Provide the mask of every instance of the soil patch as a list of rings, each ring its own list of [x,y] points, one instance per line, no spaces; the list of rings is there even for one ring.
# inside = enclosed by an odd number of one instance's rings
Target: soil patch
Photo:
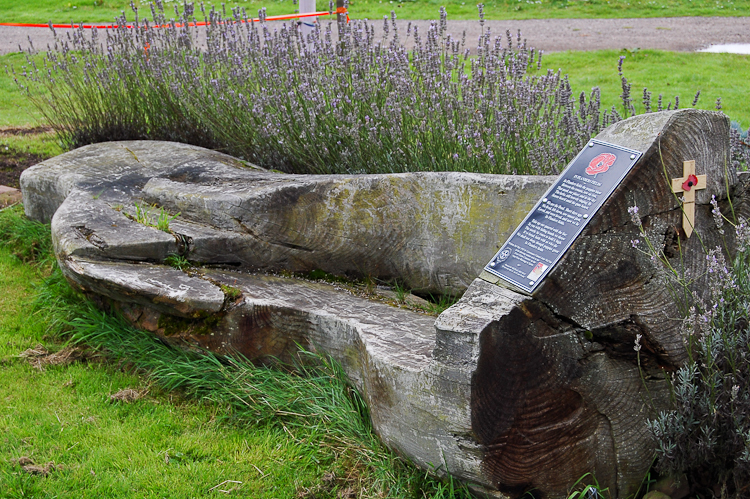
[[[5,127],[7,128],[0,127],[0,137],[5,136],[29,135],[46,133],[50,133],[54,131],[54,128],[40,126],[38,127],[25,128],[19,127]]]
[[[38,155],[17,151],[7,146],[2,146],[0,149],[0,184],[18,189],[20,188],[20,175],[26,169],[48,158]]]
[[[52,471],[62,469],[63,466],[51,461],[43,465],[35,465],[31,458],[24,456],[18,459],[11,459],[11,464],[21,466],[25,472],[32,475],[47,476]]]
[[[43,156],[17,150],[10,146],[0,144],[0,184],[18,189],[20,188],[20,175],[26,169],[48,158]],[[0,138],[11,136],[18,136],[48,133],[54,131],[48,127],[34,127],[32,128],[0,128]]]

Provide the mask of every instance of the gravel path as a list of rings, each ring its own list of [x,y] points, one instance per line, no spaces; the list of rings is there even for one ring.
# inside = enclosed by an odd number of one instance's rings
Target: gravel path
[[[509,21],[486,21],[487,25],[495,35],[503,35],[507,29],[514,34],[520,29],[523,37],[527,39],[529,45],[547,52],[573,50],[622,49],[658,49],[674,51],[694,51],[716,44],[750,44],[750,17],[683,17],[679,18],[614,19],[556,19]],[[0,53],[17,52],[19,44],[26,49],[29,36],[37,49],[44,49],[52,40],[51,32],[46,28],[32,28],[0,27]],[[467,46],[473,46],[480,33],[479,21],[449,21],[449,32],[459,39],[463,30],[467,31]],[[412,21],[424,34],[431,21]],[[382,22],[375,22],[376,32],[382,30]],[[408,21],[398,21],[404,32]]]
[[[548,52],[572,50],[580,51],[606,49],[658,49],[674,51],[695,51],[715,44],[750,43],[750,17],[735,18],[725,17],[698,18],[693,17],[677,18],[617,19],[554,19],[511,21],[486,21],[487,25],[494,35],[504,35],[508,29],[514,36],[519,29],[529,45]],[[475,43],[480,33],[480,27],[478,21],[449,21],[449,32],[459,36],[466,29],[468,42]],[[421,31],[429,26],[429,21],[416,21]],[[382,27],[382,23],[378,23],[377,27]]]

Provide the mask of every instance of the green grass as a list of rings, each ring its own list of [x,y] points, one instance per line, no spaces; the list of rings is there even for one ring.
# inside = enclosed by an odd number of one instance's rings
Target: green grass
[[[750,102],[746,75],[750,74],[750,56],[730,54],[682,53],[652,50],[626,51],[605,50],[589,52],[565,52],[546,54],[543,59],[543,67],[557,69],[569,75],[572,89],[577,93],[584,91],[588,94],[593,86],[601,87],[602,106],[608,108],[614,105],[622,113],[620,97],[622,90],[617,70],[618,56],[623,55],[627,56],[623,66],[624,74],[632,86],[631,92],[639,113],[643,112],[641,101],[643,88],[647,87],[652,93],[652,103],[654,110],[659,93],[664,95],[664,108],[675,95],[680,96],[680,107],[690,107],[697,90],[702,92],[696,108],[715,110],[716,98],[721,97],[722,111],[745,128],[750,127]]]
[[[0,210],[0,246],[12,252],[13,256],[24,263],[30,264],[42,269],[51,269],[54,259],[49,226],[35,221],[28,220],[23,213],[21,205]]]
[[[17,355],[45,341],[52,349],[60,347],[48,341],[48,324],[32,304],[36,286],[41,285],[45,268],[25,264],[6,247],[0,247],[0,408],[0,479],[4,497],[199,497],[207,495],[210,488],[227,479],[243,482],[234,494],[243,497],[294,497],[298,487],[315,486],[325,469],[308,461],[301,448],[286,437],[283,429],[268,426],[254,427],[252,432],[219,422],[226,410],[215,405],[188,403],[149,384],[145,378],[123,372],[101,360],[47,368],[41,372]],[[48,226],[18,223],[22,216],[17,208],[11,208],[13,217],[0,212],[0,235],[4,242],[11,228],[20,235],[13,249],[23,257],[30,255],[29,246],[48,248],[48,242],[40,242],[40,229]],[[37,465],[51,462],[63,466],[46,477],[29,475],[11,460],[30,457]],[[110,402],[109,396],[123,388],[150,388],[149,395],[133,403]]]
[[[19,81],[24,82],[25,78],[21,76],[21,68],[26,65],[26,55],[21,53],[13,53],[0,55],[0,128],[13,127],[29,127],[38,126],[42,121],[43,115],[39,109],[33,105],[31,101],[25,97],[14,80],[14,75],[8,72],[14,67]],[[37,63],[41,64],[43,60],[42,54],[35,57]]]
[[[37,132],[31,129],[29,133],[14,134],[12,135],[4,134],[0,130],[0,147],[7,147],[14,150],[15,154],[32,154],[37,155],[45,159],[58,155],[65,152],[61,143],[56,137],[55,133],[50,131]]]
[[[10,148],[17,154],[32,154],[47,158],[60,154],[64,152],[61,144],[52,132],[41,131],[37,133],[21,134],[4,134],[1,130],[18,128],[27,129],[46,126],[42,112],[27,98],[14,81],[13,75],[10,71],[12,67],[18,72],[19,80],[24,81],[20,74],[22,67],[26,65],[26,58],[24,54],[16,53],[0,55],[0,148]],[[38,55],[34,57],[39,64],[43,61],[43,55]]]
[[[233,495],[243,497],[294,497],[299,488],[315,486],[328,468],[314,463],[301,447],[287,437],[282,428],[267,426],[254,427],[252,431],[220,423],[225,410],[215,405],[188,403],[152,386],[147,397],[130,404],[110,401],[109,396],[123,388],[146,389],[148,383],[144,378],[123,372],[105,362],[95,361],[47,368],[42,373],[17,355],[45,340],[47,325],[31,305],[35,285],[39,285],[42,275],[38,269],[24,264],[6,248],[0,248],[0,353],[0,466],[3,497],[200,497],[209,495],[210,488],[228,479],[244,482],[220,488],[239,487]],[[51,462],[63,466],[46,477],[29,475],[11,460],[26,456],[39,465]]]
[[[4,497],[203,497],[220,493],[212,488],[230,479],[218,489],[231,489],[234,497],[271,498],[304,497],[333,498],[350,489],[360,497],[408,497],[469,498],[467,490],[452,483],[431,479],[384,448],[370,428],[367,412],[356,392],[350,388],[339,367],[323,358],[304,356],[313,363],[296,371],[255,367],[246,362],[193,353],[169,347],[149,333],[133,329],[117,317],[102,312],[71,289],[57,269],[49,276],[49,227],[24,218],[20,205],[0,211],[0,346],[0,479]],[[19,354],[43,342],[52,351],[62,348],[61,339],[87,347],[87,360],[37,369]],[[147,391],[147,396],[130,403],[111,400],[111,395],[125,388]],[[48,477],[29,474],[17,461],[27,457],[38,465],[52,464]]]
[[[4,437],[0,445],[0,477],[6,497],[200,497],[211,495],[208,490],[226,480],[237,480],[242,484],[227,484],[226,488],[238,487],[235,497],[294,497],[299,488],[314,486],[327,469],[314,464],[304,448],[287,438],[283,430],[267,427],[249,431],[220,424],[214,417],[216,408],[172,401],[168,394],[156,392],[131,404],[109,401],[109,395],[122,388],[142,388],[142,380],[106,366],[77,365],[61,368],[48,368],[43,374],[19,360],[0,372],[0,431]],[[29,475],[10,461],[26,455],[41,465],[50,462],[63,466],[46,477]]]
[[[711,16],[750,16],[750,2],[746,0],[532,0],[509,0],[497,1],[487,0],[485,4],[486,19],[579,18],[624,18],[647,17]],[[110,22],[124,10],[132,18],[128,0],[104,0],[100,3],[96,0],[27,0],[19,10],[17,1],[0,0],[0,21],[5,22],[46,23],[50,20],[57,24],[75,22]],[[350,4],[350,14],[352,18],[380,19],[394,10],[400,19],[437,19],[440,6],[445,6],[451,20],[477,19],[476,2],[459,0],[407,0],[403,1],[377,0],[353,0]],[[251,0],[226,2],[228,9],[234,6],[244,7],[250,15],[257,16],[258,9],[266,6],[268,15],[293,14],[298,7],[289,0]],[[141,0],[134,3],[141,8],[141,14],[150,17],[148,2]],[[328,11],[328,1],[317,0],[317,11]],[[164,1],[170,9],[175,2]],[[222,2],[207,3],[220,7]]]

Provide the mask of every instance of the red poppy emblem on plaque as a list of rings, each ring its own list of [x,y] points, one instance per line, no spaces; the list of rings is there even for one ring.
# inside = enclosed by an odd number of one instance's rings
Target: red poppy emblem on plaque
[[[585,170],[586,174],[596,176],[597,174],[604,173],[608,171],[609,167],[613,165],[616,160],[616,155],[609,153],[602,153],[592,159],[588,166]]]

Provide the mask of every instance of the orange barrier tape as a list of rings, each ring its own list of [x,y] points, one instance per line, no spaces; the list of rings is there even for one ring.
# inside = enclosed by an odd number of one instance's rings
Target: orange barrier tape
[[[94,29],[101,29],[118,28],[121,26],[109,24],[107,25],[85,24],[47,24],[19,23],[0,23],[0,26],[21,27],[46,28],[54,28],[69,29],[73,28]],[[320,12],[271,16],[266,17],[265,21],[274,21],[333,15],[329,11],[321,11]],[[342,7],[336,10],[333,14],[347,14],[347,22],[349,22],[348,10]],[[188,23],[187,27],[196,26],[205,26],[211,23],[206,22],[196,22],[194,23]],[[158,28],[171,27],[171,25],[158,25],[150,26],[150,28]],[[251,18],[247,22],[260,22],[259,18]],[[183,24],[175,24],[175,27],[183,27]],[[125,25],[126,28],[133,28],[133,25]],[[226,22],[235,22],[233,21],[225,21],[219,24]],[[241,22],[246,22],[242,19]]]

